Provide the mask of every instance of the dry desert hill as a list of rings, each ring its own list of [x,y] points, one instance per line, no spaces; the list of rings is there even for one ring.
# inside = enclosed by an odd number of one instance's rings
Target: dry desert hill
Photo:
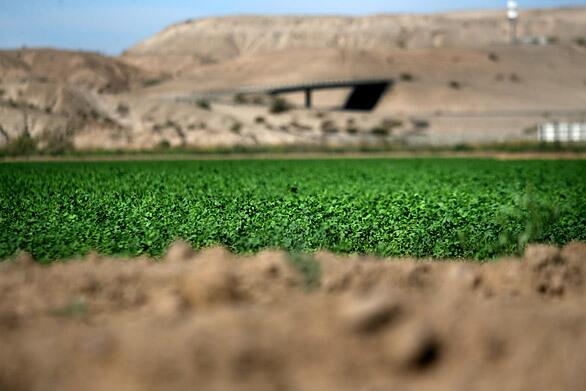
[[[481,11],[423,15],[376,15],[363,17],[261,16],[238,16],[190,20],[172,26],[125,51],[119,58],[84,52],[70,52],[54,49],[21,49],[0,51],[0,146],[16,149],[35,147],[55,152],[71,149],[145,149],[170,146],[201,148],[287,146],[353,146],[395,144],[447,144],[536,140],[536,125],[548,120],[586,120],[586,7],[522,11],[519,27],[520,44],[510,45],[508,26],[502,11]],[[291,109],[274,114],[275,99],[261,94],[241,95],[242,88],[302,83],[336,79],[375,79],[390,79],[393,83],[373,113],[330,111],[341,106],[349,91],[343,89],[315,93],[313,110],[302,109],[302,97],[296,93],[284,96]]]

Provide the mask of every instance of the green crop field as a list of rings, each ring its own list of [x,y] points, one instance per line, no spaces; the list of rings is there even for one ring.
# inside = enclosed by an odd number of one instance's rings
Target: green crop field
[[[73,257],[94,250],[104,254],[125,255],[161,255],[174,239],[183,238],[198,248],[221,244],[237,252],[252,252],[267,248],[280,248],[296,252],[307,252],[323,249],[346,253],[360,253],[394,256],[491,258],[501,255],[519,253],[528,242],[564,244],[572,240],[586,240],[586,161],[508,161],[449,159],[391,160],[374,159],[370,160],[244,161],[189,161],[73,163],[0,163],[0,259],[9,257],[19,250],[26,250],[42,261]]]

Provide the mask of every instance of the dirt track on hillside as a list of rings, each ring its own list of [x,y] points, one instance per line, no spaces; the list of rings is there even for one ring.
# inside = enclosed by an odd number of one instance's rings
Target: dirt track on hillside
[[[162,262],[140,259],[131,261],[106,259],[92,254],[84,260],[39,267],[27,254],[0,265],[0,390],[391,390],[573,390],[586,389],[586,244],[573,243],[560,250],[552,247],[530,246],[524,258],[485,263],[396,260],[387,262],[366,258],[343,258],[324,253],[314,255],[322,274],[300,274],[281,252],[266,252],[242,260],[218,248],[196,253],[183,243],[174,244]],[[300,262],[311,270],[312,259]]]

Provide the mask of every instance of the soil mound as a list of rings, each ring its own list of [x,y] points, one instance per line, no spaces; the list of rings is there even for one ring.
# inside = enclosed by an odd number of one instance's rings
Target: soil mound
[[[243,259],[217,248],[196,253],[182,242],[174,244],[162,261],[110,259],[92,254],[83,260],[40,266],[25,254],[0,266],[0,389],[17,390],[164,390],[233,390],[384,390],[398,388],[410,390],[498,389],[573,390],[586,388],[586,312],[585,301],[586,244],[572,243],[562,249],[544,246],[530,246],[523,259],[506,259],[482,264],[460,261],[381,260],[362,257],[342,257],[320,252],[313,256],[291,256],[274,250]]]

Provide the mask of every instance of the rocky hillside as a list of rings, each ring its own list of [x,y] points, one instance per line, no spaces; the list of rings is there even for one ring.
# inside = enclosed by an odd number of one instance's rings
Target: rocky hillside
[[[24,49],[21,50],[0,51],[0,146],[16,142],[18,150],[24,148],[20,139],[24,137],[34,139],[40,146],[61,149],[72,143],[71,139],[74,135],[89,129],[97,129],[100,133],[111,132],[118,133],[121,128],[104,109],[104,100],[108,96],[129,91],[148,84],[151,80],[160,78],[160,75],[126,64],[118,59],[87,52],[77,52],[49,49]]]
[[[527,43],[514,47],[507,44],[508,28],[503,12],[487,11],[429,15],[382,15],[363,17],[343,17],[245,16],[203,19],[176,24],[114,58],[95,53],[42,49],[0,51],[0,149],[20,153],[38,150],[58,152],[73,149],[141,149],[175,147],[213,148],[307,146],[359,147],[386,144],[446,144],[536,140],[536,125],[544,121],[567,120],[586,121],[586,7],[569,9],[523,11],[519,30],[522,37],[542,37],[545,41],[538,45]],[[241,87],[337,79],[383,78],[395,81],[374,113],[327,112],[342,105],[348,90],[324,91],[314,94],[315,110],[303,110],[301,94],[284,97],[294,108],[276,113],[269,107],[275,102],[265,96],[243,98],[237,93]]]
[[[445,14],[423,15],[418,14],[380,15],[362,17],[260,16],[241,16],[190,20],[172,26],[129,49],[124,55],[125,60],[136,64],[178,73],[188,70],[195,65],[220,62],[242,56],[284,50],[304,48],[318,48],[361,50],[374,50],[398,48],[462,47],[479,47],[507,43],[509,35],[508,24],[503,11],[477,11]],[[551,10],[527,10],[522,13],[519,28],[520,35],[542,37],[550,42],[567,43],[586,37],[586,8]]]
[[[155,77],[148,72],[126,63],[117,59],[90,52],[79,52],[49,49],[24,49],[18,50],[0,51],[0,81],[4,82],[19,81],[34,81],[48,83],[63,83],[103,93],[116,93],[126,91],[141,84],[150,77]]]

